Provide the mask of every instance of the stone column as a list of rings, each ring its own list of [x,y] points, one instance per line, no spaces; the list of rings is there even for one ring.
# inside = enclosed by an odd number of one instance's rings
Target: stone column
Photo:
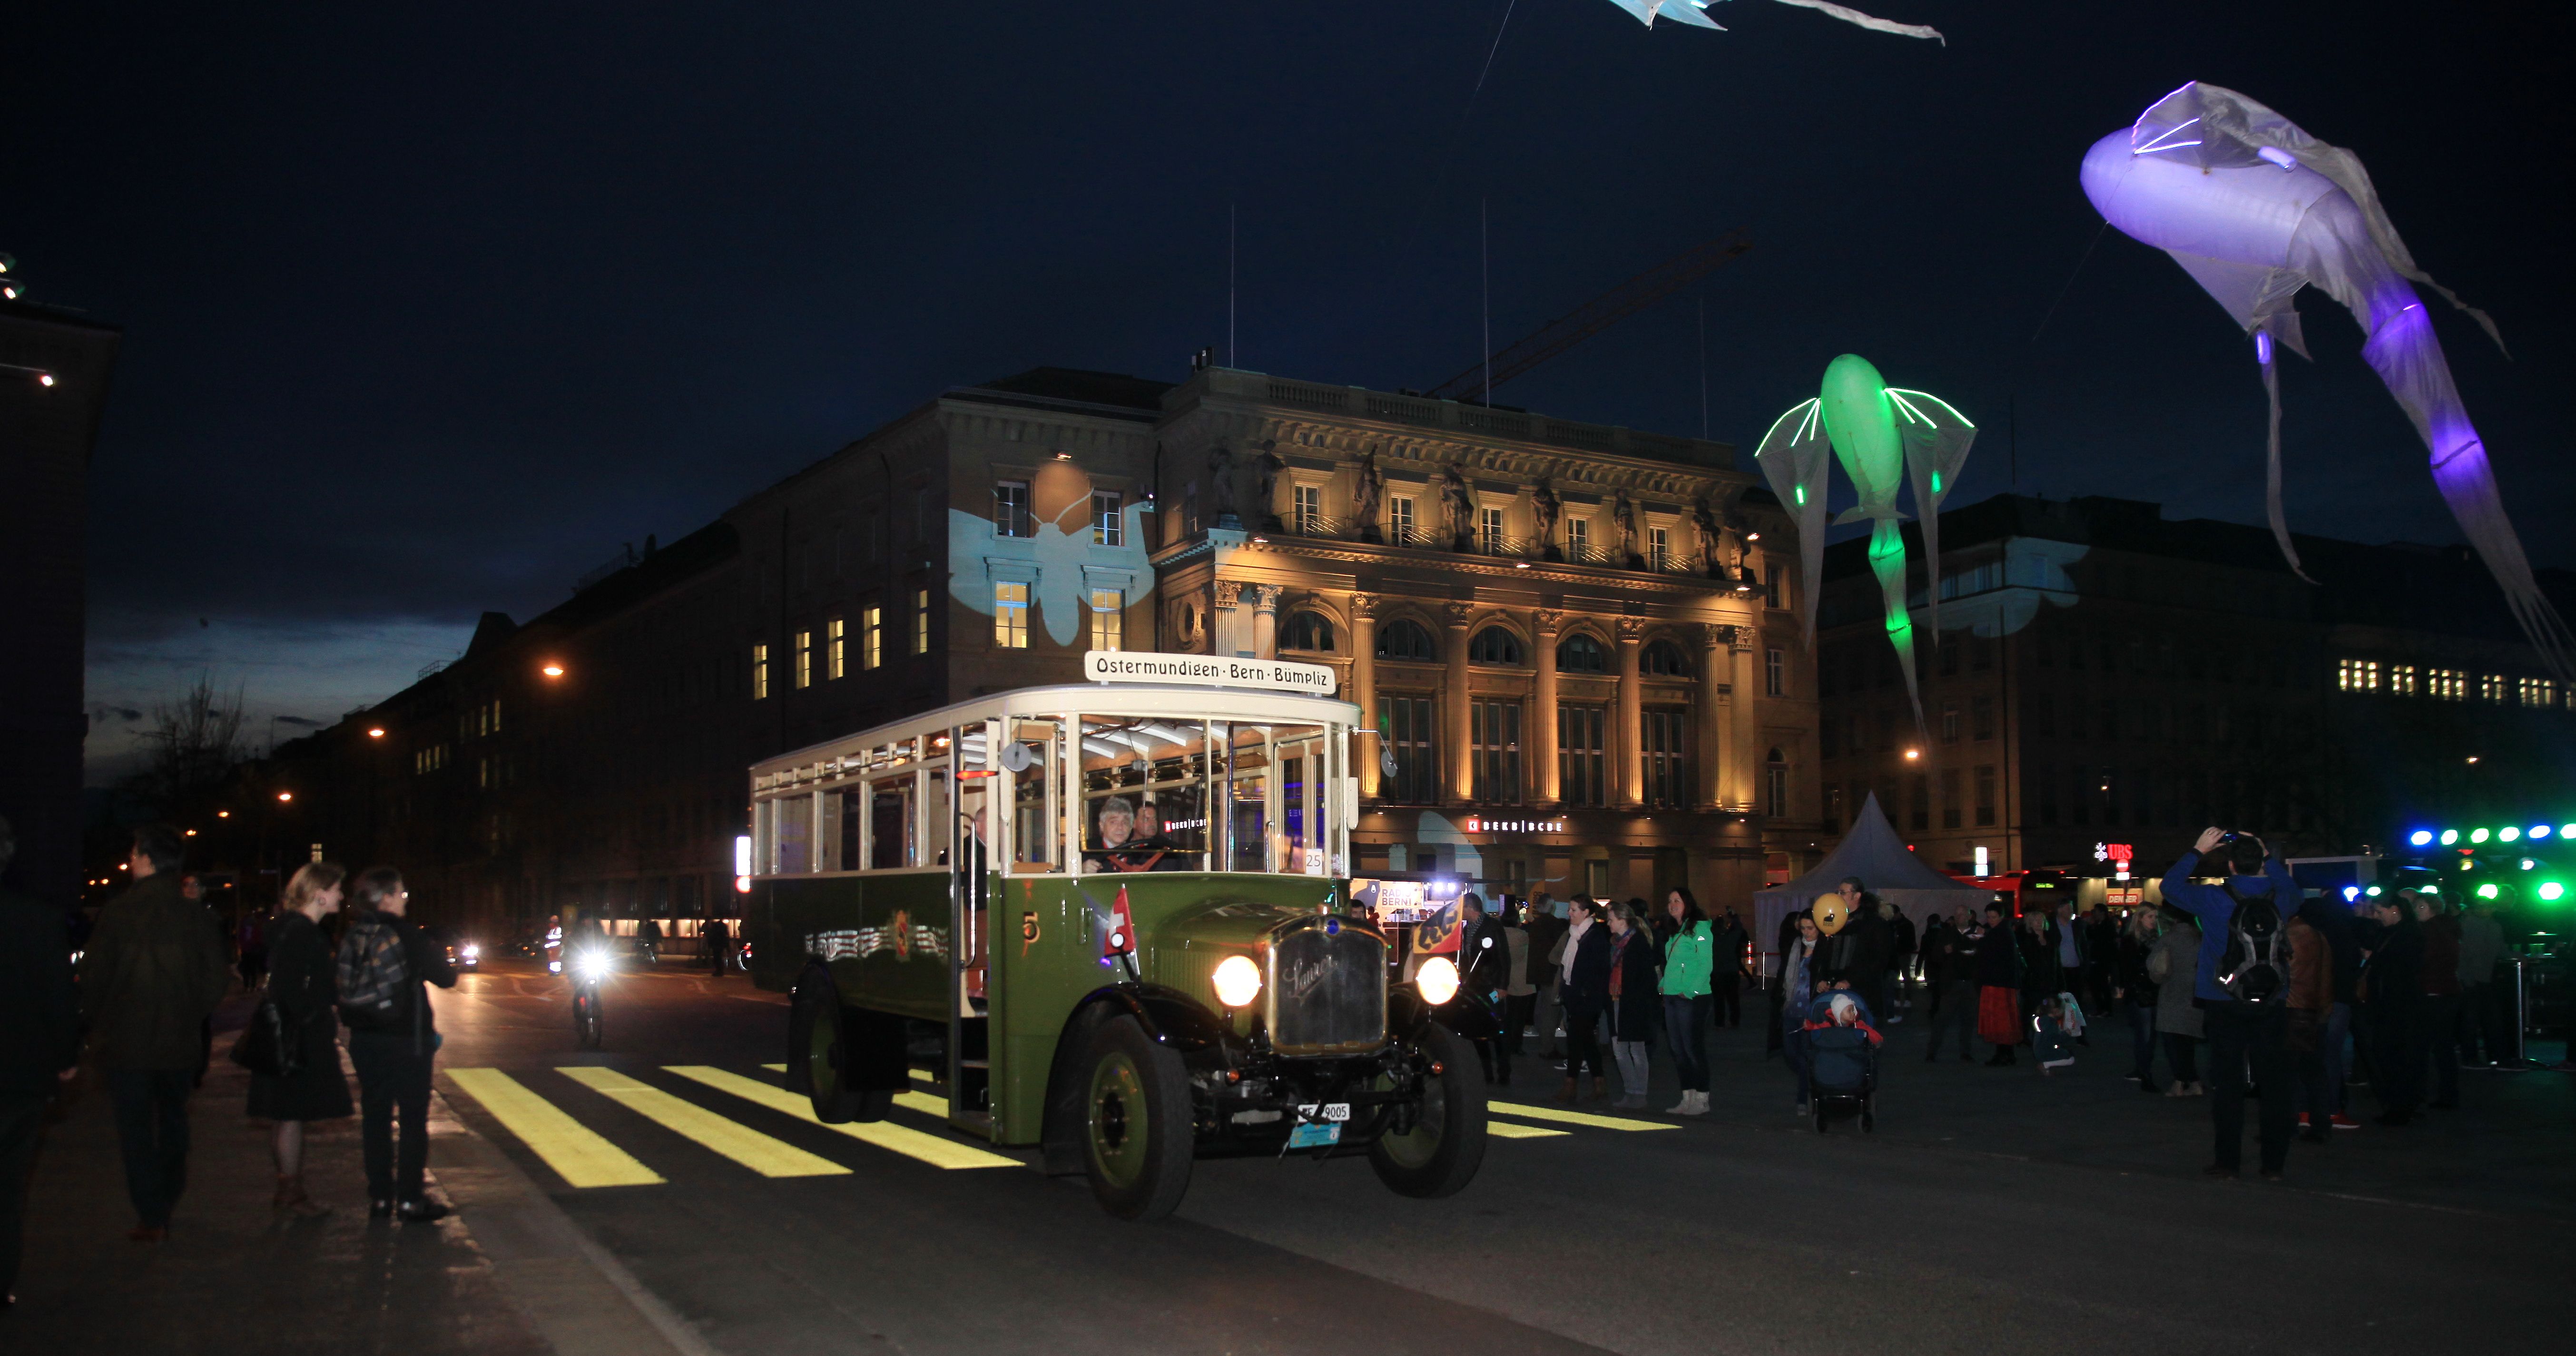
[[[1469,627],[1472,605],[1464,601],[1445,604],[1447,672],[1443,697],[1443,726],[1449,746],[1445,763],[1449,775],[1443,801],[1453,805],[1466,803],[1473,794],[1473,751],[1470,720],[1471,682],[1468,657]]]
[[[1375,699],[1374,638],[1376,596],[1357,592],[1350,595],[1349,612],[1352,652],[1351,681],[1347,699],[1360,707],[1362,727],[1374,731],[1378,717]],[[1379,795],[1383,741],[1376,736],[1358,735],[1352,740],[1351,755],[1364,798]]]
[[[1279,585],[1253,585],[1254,607],[1254,623],[1253,636],[1255,657],[1267,660],[1277,659],[1277,638],[1278,604],[1283,590]]]
[[[1212,583],[1213,606],[1211,610],[1210,627],[1211,654],[1221,657],[1233,657],[1244,641],[1238,604],[1243,585],[1239,581],[1217,580]]]
[[[1731,703],[1720,702],[1719,685],[1728,679],[1727,649],[1734,627],[1706,623],[1700,629],[1703,648],[1697,718],[1696,800],[1704,808],[1723,807],[1729,803],[1728,759],[1742,756],[1734,740],[1721,735]],[[1733,701],[1744,700],[1740,690],[1731,694]]]
[[[1617,730],[1614,739],[1617,757],[1618,792],[1617,805],[1624,809],[1642,808],[1644,788],[1642,745],[1640,654],[1645,622],[1639,618],[1622,618],[1617,622],[1618,672]]]
[[[1756,665],[1759,632],[1751,626],[1732,627],[1733,744],[1731,768],[1737,788],[1732,799],[1738,807],[1751,810],[1757,807],[1759,779],[1767,750],[1761,742],[1756,707],[1762,693],[1761,678]]]
[[[1542,805],[1552,805],[1562,800],[1558,751],[1558,697],[1556,647],[1565,613],[1554,609],[1539,609],[1533,615],[1535,696],[1525,743],[1534,761],[1536,800]]]

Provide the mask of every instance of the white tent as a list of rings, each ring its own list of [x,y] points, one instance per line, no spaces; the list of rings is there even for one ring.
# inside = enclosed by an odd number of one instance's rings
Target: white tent
[[[1755,893],[1754,945],[1763,953],[1766,973],[1773,968],[1782,919],[1833,892],[1844,878],[1858,877],[1868,892],[1891,904],[1920,926],[1926,918],[1963,904],[1978,910],[1996,898],[1994,891],[1973,887],[1929,867],[1907,849],[1871,794],[1839,845],[1813,870],[1790,882]]]

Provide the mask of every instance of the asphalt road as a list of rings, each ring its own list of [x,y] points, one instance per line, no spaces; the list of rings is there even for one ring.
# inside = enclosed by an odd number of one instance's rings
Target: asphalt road
[[[1789,1117],[1787,1074],[1762,1058],[1759,1030],[1719,1033],[1714,1116],[1697,1124],[1627,1112],[1624,1126],[1497,1116],[1524,1133],[1492,1141],[1480,1179],[1458,1198],[1422,1203],[1385,1192],[1363,1162],[1202,1162],[1178,1217],[1142,1227],[1102,1215],[1080,1179],[1045,1179],[1022,1153],[967,1144],[922,1109],[904,1107],[869,1141],[775,1107],[786,1008],[743,978],[669,968],[613,980],[604,1051],[575,1051],[563,983],[520,964],[468,977],[440,1001],[443,1097],[710,1346],[733,1356],[854,1352],[1860,1352],[2354,1352],[2561,1347],[2576,1313],[2563,1283],[2576,1217],[2569,1080],[2559,1074],[2471,1075],[2466,1110],[2401,1133],[2369,1129],[2293,1156],[2288,1185],[2208,1182],[2205,1107],[2138,1096],[2112,1052],[2095,1050],[2061,1076],[1923,1061],[1894,1028],[1879,1133],[1816,1135]],[[1535,1100],[1536,1060],[1524,1059],[1518,1097]]]

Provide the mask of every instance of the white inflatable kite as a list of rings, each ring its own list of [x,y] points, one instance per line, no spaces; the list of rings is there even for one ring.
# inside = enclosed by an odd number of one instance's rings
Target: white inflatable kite
[[[1678,23],[1722,31],[1723,27],[1703,14],[1710,0],[1610,0],[1650,28],[1658,17]],[[1876,31],[1946,42],[1938,31],[1928,26],[1903,24],[1877,18],[1828,0],[1779,0],[1780,3],[1817,10],[1843,21]]]
[[[2128,128],[2105,137],[2088,150],[2080,173],[2085,192],[2107,221],[2143,243],[2165,250],[2251,335],[2269,400],[2267,514],[2280,549],[2294,570],[2301,570],[2282,509],[2276,342],[2306,356],[2293,298],[2313,285],[2350,310],[2366,335],[2363,353],[2427,444],[2433,478],[2468,539],[2499,583],[2515,617],[2545,662],[2562,680],[2576,681],[2576,637],[2539,589],[2501,500],[2482,442],[2467,416],[2414,283],[2474,316],[2494,338],[2495,325],[2420,270],[2399,238],[2355,153],[2317,140],[2272,110],[2236,92],[2194,81],[2162,98]]]

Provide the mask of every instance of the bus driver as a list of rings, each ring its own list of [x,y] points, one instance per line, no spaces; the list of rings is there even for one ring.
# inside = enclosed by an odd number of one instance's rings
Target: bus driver
[[[1096,813],[1096,847],[1086,858],[1086,870],[1136,872],[1179,868],[1171,841],[1155,831],[1140,833],[1136,807],[1126,796],[1111,796],[1102,801]]]

